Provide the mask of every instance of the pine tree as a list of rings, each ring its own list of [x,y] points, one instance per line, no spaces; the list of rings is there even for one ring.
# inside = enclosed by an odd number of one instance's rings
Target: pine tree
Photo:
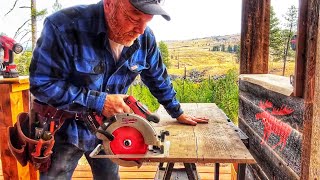
[[[161,55],[163,62],[166,66],[167,67],[169,68],[170,66],[169,56],[169,52],[168,49],[167,44],[164,43],[166,42],[160,41],[159,44],[159,49],[161,53]]]
[[[282,37],[281,30],[279,26],[280,25],[279,20],[276,16],[276,14],[272,6],[271,5],[270,14],[270,44],[269,42],[270,53],[275,61],[278,61],[282,59],[283,57],[283,46],[284,42]]]
[[[283,54],[283,63],[284,63],[283,67],[283,71],[282,75],[286,74],[285,73],[286,64],[287,58],[288,56],[292,56],[293,53],[290,53],[290,43],[291,39],[295,33],[297,28],[298,12],[297,8],[293,5],[288,9],[288,10],[284,18],[285,18],[286,22],[285,25],[285,29],[283,32],[283,36],[285,40],[284,42],[285,44]]]
[[[230,53],[234,52],[233,51],[233,49],[231,45],[228,45],[227,51]]]

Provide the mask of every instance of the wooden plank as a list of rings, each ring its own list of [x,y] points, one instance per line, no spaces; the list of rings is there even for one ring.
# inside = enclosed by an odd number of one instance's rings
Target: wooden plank
[[[179,124],[176,120],[171,118],[161,106],[157,112],[160,116],[161,122],[154,127],[159,130],[164,129],[169,130],[170,134],[167,138],[170,142],[171,145],[169,153],[170,155],[160,160],[158,159],[148,158],[144,159],[147,161],[180,162],[186,162],[190,163],[195,162],[201,162],[212,163],[216,162],[225,163],[232,163],[236,162],[241,163],[255,163],[255,161],[241,141],[238,135],[227,123],[227,117],[214,103],[182,103],[181,105],[183,110],[188,114],[200,117],[206,116],[210,119],[208,124],[199,124],[196,126],[191,126]]]
[[[297,95],[302,95],[302,91],[305,102],[304,121],[304,127],[302,145],[302,160],[301,167],[302,165],[301,179],[316,179],[320,177],[320,122],[319,111],[320,96],[319,98],[320,88],[319,80],[320,74],[320,38],[319,34],[320,30],[319,21],[319,8],[320,0],[305,0],[300,2],[300,8],[299,26],[297,59],[296,74],[299,70],[303,74],[299,74],[297,81],[298,85],[296,92]]]
[[[154,179],[155,175],[156,172],[143,172],[138,174],[134,173],[132,173],[120,172],[120,179],[123,180],[128,179],[132,180],[137,179],[141,180],[142,178],[143,180],[150,179]],[[92,175],[88,175],[92,173],[91,172],[85,173],[87,172],[76,172],[73,174],[79,174],[77,175],[72,177],[72,179],[82,180],[85,179],[92,179]],[[208,179],[212,180],[214,176],[214,174],[212,173],[200,173],[201,180],[205,180]],[[220,174],[220,180],[224,179],[226,180],[230,180],[231,178],[231,174]],[[171,179],[173,180],[173,178]]]
[[[11,89],[9,85],[5,84],[0,84],[0,92],[1,96],[0,101],[0,120],[1,118],[0,125],[0,132],[1,136],[0,141],[1,157],[2,167],[6,167],[2,169],[3,173],[3,178],[7,180],[11,179],[15,180],[18,179],[18,169],[17,162],[12,154],[8,148],[8,143],[7,139],[8,139],[7,127],[12,126],[12,113],[10,108],[7,107],[11,107],[10,96],[10,91]]]
[[[9,160],[4,160],[2,164],[3,168],[4,179],[18,179],[18,177],[22,177],[27,180],[28,179],[37,179],[37,174],[35,170],[32,166],[28,164],[27,166],[23,167],[18,163],[12,155],[7,145],[7,127],[11,126],[17,121],[17,117],[20,112],[28,111],[29,103],[29,99],[28,86],[21,86],[14,92],[11,91],[15,88],[11,88],[16,84],[0,84],[0,93],[2,96],[1,100],[0,117],[4,121],[0,121],[1,130],[0,133],[5,135],[1,139],[1,155],[2,159],[7,159]]]
[[[243,160],[243,157],[248,157],[248,158],[252,157],[249,152],[240,139],[238,135],[234,131],[227,123],[226,119],[226,115],[217,107],[212,108],[206,104],[202,104],[193,109],[201,109],[201,112],[206,112],[208,117],[214,117],[214,120],[210,120],[208,125],[200,126],[196,126],[194,131],[196,135],[197,139],[198,157],[200,161],[205,162],[209,162],[219,157],[219,162],[221,163],[226,162],[230,162],[230,160],[240,162],[238,163],[248,162],[247,159]],[[236,152],[238,153],[231,153]]]
[[[158,165],[151,165],[153,166],[147,165],[148,166],[143,165],[139,168],[135,167],[124,167],[120,166],[119,168],[119,172],[156,172],[158,167]],[[214,165],[212,164],[197,164],[197,166],[198,172],[202,173],[209,172],[214,172]],[[231,164],[221,164],[220,167],[220,174],[230,174]],[[90,166],[88,165],[78,165],[75,171],[87,171],[91,172]],[[184,167],[182,164],[176,163],[174,167],[176,168],[180,168]]]
[[[304,82],[307,80],[305,76],[306,72],[306,63],[308,59],[306,59],[306,53],[308,42],[308,32],[307,30],[309,25],[311,24],[307,24],[308,19],[308,0],[304,0],[299,2],[299,8],[298,23],[297,27],[298,29],[297,33],[296,48],[295,65],[294,82],[294,96],[301,97],[303,97],[304,86]]]
[[[119,171],[121,178],[121,180],[139,180],[144,179],[142,180],[154,179],[155,174],[158,167],[155,163],[151,165],[143,165],[143,166],[139,168],[135,167],[121,167],[120,166]],[[73,175],[72,179],[81,180],[87,180],[92,179],[92,173],[89,165],[78,165]],[[214,169],[213,164],[197,164],[197,168],[198,172],[199,173],[202,180],[213,179],[214,173]],[[230,180],[231,178],[231,164],[221,164],[220,167],[220,180]],[[3,180],[2,172],[2,170],[0,165],[0,180]],[[183,165],[178,163],[174,167],[179,168],[183,167]],[[147,175],[140,175],[146,172],[148,172]],[[151,173],[153,173],[152,177]],[[151,178],[146,178],[149,177]],[[36,179],[38,178],[33,178]]]
[[[293,87],[290,83],[290,79],[287,77],[277,75],[269,74],[243,74],[239,76],[239,80],[240,79],[247,82],[261,86],[264,88],[269,90],[275,92],[288,96],[291,96],[293,93]]]
[[[11,85],[12,89],[11,92],[19,92],[24,90],[28,90],[30,86],[29,83],[23,83],[19,84],[13,84]]]
[[[240,74],[264,74],[268,73],[268,63],[269,49],[270,9],[270,0],[242,0],[242,9],[241,32],[241,41],[240,70]]]
[[[120,167],[119,171],[121,179],[121,180],[128,179],[154,179],[156,173],[157,167],[157,166],[153,165],[155,166],[143,166],[139,169],[135,167]],[[92,175],[91,170],[89,165],[78,165],[73,175],[72,179],[81,179],[92,178]],[[211,165],[210,167],[203,165],[197,165],[197,169],[199,173],[202,180],[207,179],[213,179],[214,173],[214,167]],[[229,180],[231,177],[231,165],[229,164],[221,164],[220,171],[220,179],[227,179]],[[177,168],[182,167],[180,164]]]
[[[231,179],[231,175],[220,175],[219,179],[222,180],[229,180]],[[129,178],[127,179],[121,178],[121,180],[154,180],[154,178],[147,179],[139,178]],[[81,177],[79,178],[71,178],[74,180],[92,180],[92,177]],[[212,174],[207,178],[202,178],[202,177],[200,174],[201,180],[212,180],[213,178],[213,174]]]
[[[29,112],[30,106],[30,94],[29,89],[26,89],[22,90],[23,106],[23,112]]]
[[[3,78],[3,76],[0,76],[0,84],[23,84],[27,83],[28,85],[29,81],[29,76],[20,76],[16,78]]]

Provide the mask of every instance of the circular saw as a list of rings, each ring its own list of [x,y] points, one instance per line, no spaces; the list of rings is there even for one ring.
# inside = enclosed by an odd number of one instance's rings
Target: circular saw
[[[136,114],[126,113],[120,113],[116,115],[108,121],[101,124],[95,132],[98,139],[102,140],[102,143],[100,144],[91,152],[90,157],[95,158],[108,158],[119,165],[128,167],[135,166],[141,167],[143,158],[162,158],[168,156],[169,150],[170,142],[165,140],[165,136],[169,135],[169,131],[160,131],[158,134],[150,121],[154,121],[159,122],[159,119],[152,116],[150,112],[137,114],[135,110],[143,111],[147,110],[139,108],[142,105],[137,106],[137,102],[131,100],[129,105],[127,100],[126,102]],[[137,107],[134,111],[133,106]],[[149,116],[141,117],[144,115],[148,115]]]

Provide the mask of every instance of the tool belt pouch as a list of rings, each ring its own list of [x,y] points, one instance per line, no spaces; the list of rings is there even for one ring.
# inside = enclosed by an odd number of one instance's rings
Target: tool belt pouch
[[[10,150],[15,157],[22,166],[26,166],[28,161],[37,169],[42,172],[47,171],[50,166],[51,160],[50,161],[52,152],[51,150],[54,144],[54,135],[48,140],[30,138],[29,113],[19,113],[17,123],[12,127],[8,127],[9,139],[8,144]]]

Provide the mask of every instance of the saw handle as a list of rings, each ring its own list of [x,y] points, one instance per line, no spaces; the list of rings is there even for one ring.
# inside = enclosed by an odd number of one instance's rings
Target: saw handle
[[[147,109],[137,100],[132,96],[128,96],[125,100],[124,98],[125,103],[132,109],[135,114],[139,115],[144,118],[148,120],[153,122],[158,123],[160,120],[159,116],[156,114],[152,113]]]

